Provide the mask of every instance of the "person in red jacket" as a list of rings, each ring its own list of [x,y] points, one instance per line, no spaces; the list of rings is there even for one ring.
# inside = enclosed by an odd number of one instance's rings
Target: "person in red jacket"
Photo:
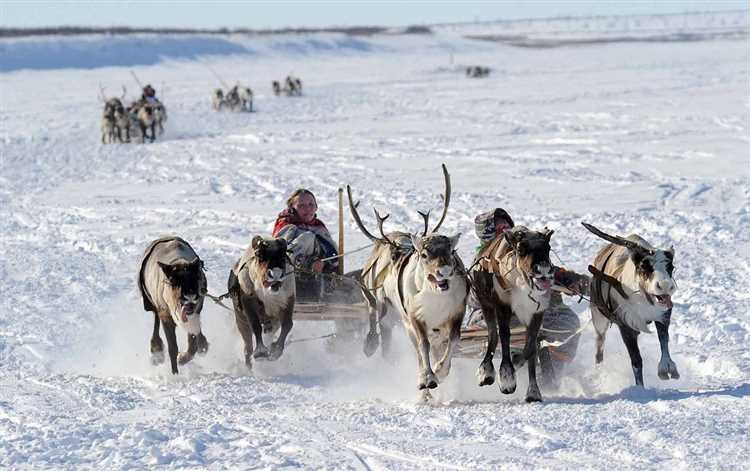
[[[292,253],[296,265],[313,271],[317,273],[332,273],[338,270],[338,259],[322,260],[338,255],[337,247],[324,223],[317,218],[316,212],[318,208],[314,194],[307,189],[301,188],[293,192],[287,201],[287,207],[278,216],[273,229],[273,236],[283,238],[287,241],[289,249]]]

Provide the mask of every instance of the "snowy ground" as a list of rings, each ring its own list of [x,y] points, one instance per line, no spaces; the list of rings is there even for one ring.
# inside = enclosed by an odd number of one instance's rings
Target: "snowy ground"
[[[128,66],[34,71],[20,69],[0,74],[0,246],[0,467],[6,469],[234,468],[445,469],[509,468],[738,469],[747,461],[750,406],[750,269],[750,48],[746,40],[614,44],[551,49],[528,49],[465,39],[447,30],[432,36],[374,37],[354,40],[330,36],[226,40],[253,51],[219,57],[181,57],[131,69],[158,88],[170,112],[166,135],[154,145],[100,145],[98,83],[114,94],[123,83],[136,93]],[[468,262],[475,246],[473,215],[501,205],[521,224],[556,228],[552,247],[566,266],[583,272],[602,242],[579,226],[583,219],[618,234],[638,233],[657,246],[675,245],[677,282],[671,344],[682,379],[665,383],[657,378],[658,344],[655,334],[641,337],[647,389],[635,389],[625,349],[615,330],[608,337],[603,366],[594,369],[593,331],[585,331],[579,353],[559,391],[544,391],[545,403],[525,405],[523,370],[517,394],[503,397],[496,386],[479,389],[473,374],[478,361],[459,359],[433,406],[416,405],[416,361],[404,337],[399,335],[396,361],[362,357],[359,345],[339,354],[329,353],[324,341],[292,344],[277,363],[258,364],[251,375],[242,364],[240,339],[227,312],[209,302],[202,316],[211,351],[172,376],[165,365],[151,367],[147,351],[152,317],[142,309],[135,285],[138,260],[149,241],[166,232],[186,237],[206,262],[210,293],[223,294],[229,268],[255,234],[268,232],[287,195],[298,186],[310,187],[318,196],[321,218],[335,225],[337,188],[350,183],[364,203],[390,212],[389,228],[420,228],[418,209],[439,208],[442,161],[453,176],[454,198],[443,233],[463,232],[458,252]],[[209,94],[217,83],[205,63],[230,81],[243,81],[255,89],[257,114],[218,114],[209,109]],[[302,77],[306,94],[300,98],[275,98],[269,83],[290,73]],[[299,339],[332,331],[328,324],[297,322],[291,335]],[[494,68],[488,79],[465,79],[461,65],[483,64]],[[347,216],[346,237],[350,249],[367,242]],[[346,259],[348,269],[363,264],[365,251]],[[573,306],[584,322],[590,317],[585,303]],[[92,41],[89,46],[100,55],[107,43]]]

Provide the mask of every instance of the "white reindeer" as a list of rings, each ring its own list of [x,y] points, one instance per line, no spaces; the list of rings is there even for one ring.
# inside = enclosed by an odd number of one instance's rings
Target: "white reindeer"
[[[630,357],[636,385],[643,386],[642,360],[637,340],[640,332],[650,332],[648,323],[655,322],[661,351],[661,358],[657,369],[660,380],[680,378],[676,365],[669,354],[669,328],[673,305],[671,298],[677,287],[672,275],[673,271],[674,249],[662,250],[654,247],[638,235],[631,235],[625,238],[608,234],[587,223],[582,223],[589,231],[611,243],[600,250],[589,270],[594,276],[591,286],[591,310],[593,323],[597,334],[596,364],[603,362],[603,349],[606,332],[613,323],[617,325]]]

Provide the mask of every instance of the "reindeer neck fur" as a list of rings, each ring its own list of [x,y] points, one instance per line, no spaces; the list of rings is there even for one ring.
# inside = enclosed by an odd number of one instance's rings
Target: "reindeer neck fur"
[[[428,329],[434,329],[443,325],[448,321],[464,313],[468,287],[465,272],[462,267],[457,267],[456,272],[450,282],[448,290],[439,292],[427,279],[427,275],[419,262],[419,256],[410,256],[404,267],[401,276],[401,287],[403,294],[405,311],[403,315],[412,316],[424,323]]]
[[[525,274],[530,268],[522,266],[512,246],[504,239],[491,256],[496,258],[499,271],[493,279],[493,287],[501,303],[511,307],[514,314],[528,327],[534,314],[546,310],[550,303],[552,292],[539,290],[533,285]],[[504,288],[497,277],[503,278]]]
[[[617,319],[635,330],[643,332],[651,332],[648,324],[655,321],[662,322],[666,312],[648,300],[636,271],[636,267],[629,255],[628,250],[624,247],[610,244],[599,253],[595,261],[595,266],[605,273],[620,281],[622,287],[628,298],[624,298],[614,289],[603,288],[604,302],[613,306],[615,312],[611,313]],[[647,247],[650,246],[639,236],[637,241]],[[602,285],[606,287],[608,283],[601,281]]]

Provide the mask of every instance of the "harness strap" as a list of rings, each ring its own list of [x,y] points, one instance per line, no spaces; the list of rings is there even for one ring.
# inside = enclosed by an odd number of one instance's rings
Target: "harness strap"
[[[590,269],[594,267],[589,267],[589,271],[594,275],[594,283],[592,286],[593,290],[591,291],[590,302],[593,302],[603,315],[611,322],[621,327],[622,322],[617,318],[611,297],[611,292],[613,285],[618,292],[623,289],[620,283],[610,283],[608,279],[597,275]],[[599,273],[604,274],[607,266],[614,252],[612,250],[605,260]],[[602,281],[607,281],[608,288],[606,300],[604,298],[602,290]],[[609,279],[613,279],[611,276]]]

